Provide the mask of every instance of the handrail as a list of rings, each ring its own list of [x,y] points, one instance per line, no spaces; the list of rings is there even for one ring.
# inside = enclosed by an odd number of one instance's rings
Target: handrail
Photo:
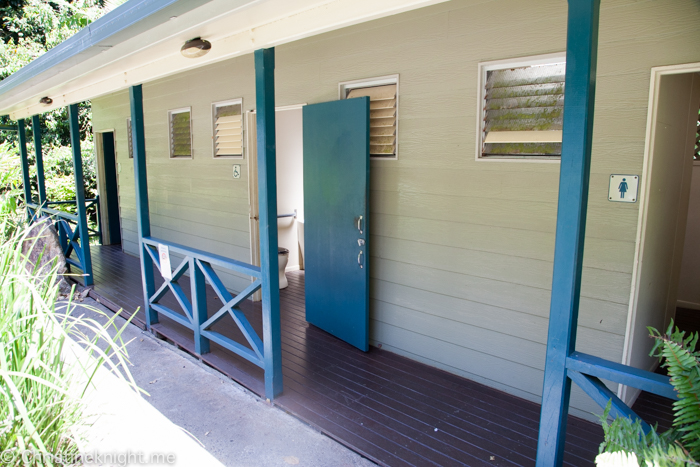
[[[78,216],[67,212],[49,208],[35,203],[27,203],[27,207],[31,208],[40,213],[47,213],[54,216],[77,223],[79,221]]]
[[[151,295],[147,297],[148,306],[158,314],[165,316],[194,331],[195,353],[202,354],[210,352],[210,340],[246,359],[261,368],[265,368],[265,357],[264,344],[238,306],[262,287],[262,273],[259,267],[175,243],[151,237],[141,237],[142,258],[149,257],[164,278],[164,283]],[[247,288],[234,297],[226,288],[214,269],[213,264],[256,278]],[[215,324],[226,316],[231,317],[248,343],[249,348],[212,329]],[[168,256],[173,253],[184,255],[184,259],[175,269],[165,270],[160,257],[160,246],[168,246]],[[207,281],[220,300],[221,307],[210,315],[207,311],[206,286]],[[178,312],[159,302],[168,292],[172,292],[183,313]],[[190,277],[191,294],[188,298],[178,281],[189,271]]]
[[[65,259],[68,265],[74,266],[80,269],[86,274],[91,275],[92,271],[85,271],[85,263],[84,248],[89,248],[89,240],[84,242],[80,234],[80,230],[78,227],[72,228],[70,223],[79,224],[79,219],[77,215],[71,214],[63,211],[52,209],[36,203],[26,203],[27,210],[29,211],[31,222],[35,222],[37,218],[43,214],[49,214],[53,219],[53,224],[56,230]],[[72,252],[76,252],[77,260],[71,257]],[[90,235],[90,229],[88,229],[88,238]]]
[[[76,200],[74,198],[73,200],[53,201],[48,201],[43,204],[50,205],[56,205],[71,204],[75,204]],[[99,199],[100,198],[95,198],[93,199],[86,199],[85,202],[86,203],[86,207],[88,207],[95,204]]]
[[[67,212],[49,208],[50,205],[66,205],[75,204],[75,200],[66,200],[62,201],[47,201],[41,205],[37,203],[27,203],[27,207],[31,208],[40,213],[45,213],[76,224],[78,223],[78,216]],[[99,195],[95,199],[86,199],[86,209],[94,205],[97,210],[97,221],[98,229],[87,228],[90,233],[90,237],[99,237],[100,243],[102,242],[101,221],[101,214],[99,202]],[[36,212],[32,215],[35,216]]]
[[[166,245],[173,252],[187,256],[191,256],[203,261],[248,275],[257,278],[261,278],[261,268],[253,265],[201,250],[189,247],[172,242],[152,237],[142,237],[143,243],[153,246],[157,248],[159,244]]]
[[[678,400],[678,396],[674,388],[671,384],[668,376],[658,374],[619,363],[607,360],[591,355],[579,352],[574,352],[567,358],[566,363],[567,369],[573,370],[581,373],[633,387],[674,400]]]
[[[611,407],[611,415],[615,417],[624,417],[639,421],[644,432],[648,434],[650,427],[628,405],[609,389],[602,380],[606,380],[633,387],[674,400],[678,400],[678,396],[668,377],[591,355],[575,351],[566,358],[565,365],[568,378],[574,382],[603,409],[609,403]]]

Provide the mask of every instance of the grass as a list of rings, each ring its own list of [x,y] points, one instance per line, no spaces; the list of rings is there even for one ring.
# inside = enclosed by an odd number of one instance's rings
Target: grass
[[[4,212],[0,221],[0,233],[2,240],[0,247],[0,465],[69,465],[66,459],[77,460],[82,436],[87,425],[82,399],[97,369],[104,364],[136,388],[128,369],[127,354],[120,336],[124,328],[118,329],[114,337],[109,337],[108,328],[115,327],[113,314],[105,326],[81,315],[81,309],[70,298],[60,300],[56,268],[47,273],[27,272],[27,260],[21,250],[25,242],[34,242],[11,208],[4,209],[7,203],[15,203],[4,196],[0,200],[0,212]],[[21,455],[29,451],[42,455],[26,457]],[[87,352],[76,351],[78,345]]]

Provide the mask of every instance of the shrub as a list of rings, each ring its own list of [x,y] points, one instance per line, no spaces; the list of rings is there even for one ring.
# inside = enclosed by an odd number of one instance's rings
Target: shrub
[[[120,338],[122,327],[112,339],[106,329],[114,324],[115,314],[104,327],[96,321],[79,315],[80,309],[69,300],[60,303],[55,268],[47,275],[30,274],[27,269],[27,260],[22,254],[22,243],[35,241],[27,236],[27,230],[18,224],[15,229],[5,229],[0,247],[0,453],[4,452],[3,465],[27,465],[22,459],[22,452],[33,451],[51,459],[70,458],[78,453],[80,426],[85,424],[81,399],[97,369],[104,363],[117,374],[134,384],[127,367],[126,352]],[[87,351],[88,359],[76,357],[75,341]],[[44,463],[33,461],[29,465],[62,465],[60,461]],[[8,452],[13,454],[11,461],[6,457]],[[11,222],[5,216],[1,223]]]
[[[700,352],[696,350],[699,337],[697,332],[686,337],[686,333],[677,328],[672,321],[664,335],[654,328],[648,328],[655,343],[650,355],[662,358],[662,366],[666,369],[679,398],[673,405],[674,419],[671,430],[658,434],[656,426],[645,434],[638,420],[634,422],[630,418],[619,417],[608,424],[608,417],[611,406],[610,402],[601,418],[605,439],[600,448],[601,453],[610,453],[619,452],[634,453],[640,465],[657,467],[675,466],[700,465],[696,459],[700,459]],[[601,458],[597,465],[606,465]]]

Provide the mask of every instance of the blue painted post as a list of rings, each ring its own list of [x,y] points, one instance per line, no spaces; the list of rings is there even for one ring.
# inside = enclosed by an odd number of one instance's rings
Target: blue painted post
[[[277,200],[276,179],[276,144],[274,82],[274,48],[255,50],[257,129],[260,250],[262,278],[263,333],[264,351],[265,391],[267,399],[272,400],[283,391],[282,370],[280,308],[278,264]]]
[[[90,233],[88,229],[86,208],[82,160],[80,144],[81,143],[78,116],[78,104],[73,104],[68,107],[69,123],[76,191],[76,203],[78,219],[78,226],[80,239],[81,263],[83,270],[85,287],[93,284],[93,276],[90,251]]]
[[[596,71],[598,28],[600,0],[569,0],[563,135],[552,293],[541,413],[538,443],[537,467],[557,466],[562,465],[571,382],[567,375],[566,359],[575,349],[588,196]]]
[[[153,324],[158,323],[158,314],[150,305],[149,299],[155,292],[153,265],[152,257],[144,249],[143,238],[151,236],[148,193],[146,159],[142,85],[137,85],[130,88],[131,123],[136,200],[137,224],[139,239],[139,253],[141,265],[144,300],[144,309],[146,317],[146,322],[148,329]]]
[[[20,155],[23,179],[23,184],[25,199],[25,204],[33,202],[32,197],[30,176],[29,173],[29,164],[26,143],[26,132],[24,119],[20,119],[18,122],[18,135]],[[27,215],[30,222],[32,217],[28,209],[27,210]]]
[[[38,115],[34,115],[32,118],[32,128],[34,145],[36,161],[39,203],[40,204],[44,205],[47,201],[45,185],[45,176],[43,160],[40,119]]]
[[[210,352],[210,340],[201,336],[201,325],[205,323],[208,319],[207,306],[205,277],[195,258],[191,257],[189,260],[189,265],[191,289],[191,295],[194,331],[195,348],[195,352],[200,355]]]

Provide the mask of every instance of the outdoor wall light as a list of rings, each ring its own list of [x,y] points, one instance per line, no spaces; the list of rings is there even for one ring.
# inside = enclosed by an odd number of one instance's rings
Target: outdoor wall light
[[[189,40],[181,47],[181,52],[184,57],[191,58],[197,58],[202,56],[208,53],[211,49],[211,43],[208,41],[198,37]]]
[[[50,97],[46,96],[40,99],[39,103],[43,105],[48,106],[52,104],[53,102],[53,101]]]

